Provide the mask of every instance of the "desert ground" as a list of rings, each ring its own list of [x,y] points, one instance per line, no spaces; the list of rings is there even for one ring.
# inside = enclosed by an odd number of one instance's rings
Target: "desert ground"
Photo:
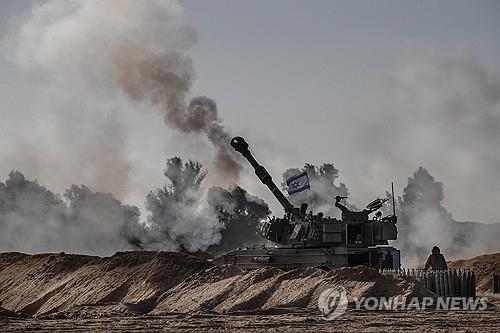
[[[437,311],[415,312],[388,312],[354,311],[348,312],[342,317],[333,321],[325,321],[317,314],[294,313],[284,314],[231,314],[225,315],[209,313],[177,314],[126,316],[118,316],[95,318],[54,319],[35,318],[23,319],[1,319],[2,331],[9,332],[42,331],[109,331],[146,332],[151,331],[200,332],[204,331],[223,332],[342,332],[350,331],[355,332],[399,332],[403,331],[438,332],[498,332],[500,328],[500,311],[496,310],[473,312],[445,312]]]
[[[487,310],[466,311],[458,310],[393,311],[389,310],[377,311],[357,310],[352,306],[339,318],[328,322],[322,317],[317,307],[318,295],[327,287],[343,286],[348,292],[349,298],[367,296],[410,296],[425,297],[434,295],[420,284],[407,277],[381,275],[375,270],[362,266],[338,269],[328,272],[311,268],[301,268],[286,272],[271,267],[245,273],[232,266],[215,266],[205,256],[166,252],[135,251],[118,253],[106,258],[61,253],[32,255],[17,253],[0,253],[0,319],[1,331],[175,331],[182,332],[205,331],[257,332],[278,331],[284,332],[319,331],[389,332],[404,331],[445,332],[500,332],[500,297],[491,294],[491,277],[493,272],[499,273],[500,254],[492,254],[449,263],[454,267],[473,269],[478,277],[478,292],[488,298]]]

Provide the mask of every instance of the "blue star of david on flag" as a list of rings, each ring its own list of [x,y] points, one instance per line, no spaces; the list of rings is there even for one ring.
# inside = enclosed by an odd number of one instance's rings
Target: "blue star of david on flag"
[[[288,188],[287,190],[290,195],[296,193],[301,192],[307,189],[310,189],[309,181],[308,177],[307,172],[303,172],[301,173],[293,176],[287,179],[286,182]]]

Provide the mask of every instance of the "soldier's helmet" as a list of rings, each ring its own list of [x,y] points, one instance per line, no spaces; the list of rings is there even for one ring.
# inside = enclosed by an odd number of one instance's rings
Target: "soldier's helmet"
[[[440,252],[440,248],[438,246],[434,246],[432,249],[432,253],[435,254],[439,254]]]

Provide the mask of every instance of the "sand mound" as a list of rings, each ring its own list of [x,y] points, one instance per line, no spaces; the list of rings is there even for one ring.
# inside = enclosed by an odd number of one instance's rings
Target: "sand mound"
[[[0,307],[0,318],[20,318],[27,317],[27,316],[20,313],[8,310],[2,307]]]
[[[328,272],[313,268],[301,268],[289,271],[284,271],[270,267],[248,272],[244,272],[233,266],[216,266],[199,255],[195,256],[186,253],[152,252],[120,252],[110,257],[102,258],[82,255],[54,254],[27,255],[16,253],[0,253],[0,306],[10,311],[31,315],[60,318],[67,317],[91,317],[124,316],[147,313],[158,314],[177,312],[183,313],[205,311],[221,313],[268,311],[316,311],[316,303],[321,292],[326,288],[341,286],[347,290],[349,298],[364,296],[429,296],[429,292],[418,283],[404,277],[384,276],[373,269],[362,266],[338,269]]]
[[[29,257],[29,255],[21,253],[15,252],[11,252],[7,253],[0,253],[0,271],[1,271],[5,268],[13,263],[18,261],[26,257]]]
[[[449,263],[450,267],[458,269],[470,269],[474,271],[476,275],[477,283],[477,291],[485,293],[488,292],[492,292],[493,274],[500,275],[500,253],[495,253],[493,254],[488,254],[475,257],[470,259],[453,261]]]
[[[373,269],[363,266],[351,268],[342,268],[327,272],[314,268],[301,268],[285,272],[274,268],[265,268],[245,273],[228,266],[216,268],[200,273],[169,290],[158,299],[158,304],[151,313],[158,314],[169,312],[193,312],[207,310],[222,313],[229,313],[241,311],[272,310],[300,308],[304,309],[315,310],[318,298],[321,292],[327,288],[341,286],[345,288],[350,299],[363,296],[431,296],[433,295],[418,283],[407,278],[392,276],[383,276]]]
[[[127,252],[117,253],[111,257],[103,258],[88,256],[61,254],[46,254],[30,256],[25,255],[21,256],[15,255],[18,260],[13,260],[0,271],[0,305],[8,309],[31,315],[49,314],[54,312],[66,310],[78,305],[93,304],[102,305],[110,303],[132,303],[147,309],[155,305],[155,298],[167,290],[199,271],[214,266],[208,261],[184,254],[161,252],[143,252]],[[12,254],[0,254],[0,262],[8,262],[6,258]]]

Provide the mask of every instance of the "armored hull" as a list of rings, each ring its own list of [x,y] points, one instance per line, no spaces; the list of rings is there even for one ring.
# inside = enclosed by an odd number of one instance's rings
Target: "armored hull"
[[[216,258],[213,262],[217,264],[231,264],[245,270],[251,270],[270,266],[286,270],[301,267],[314,267],[328,270],[341,267],[364,265],[372,267],[396,269],[400,267],[399,256],[399,251],[392,247],[356,248],[348,248],[340,246],[332,248],[290,248],[268,247],[253,247],[235,250]],[[380,258],[382,258],[382,266],[380,263]]]

